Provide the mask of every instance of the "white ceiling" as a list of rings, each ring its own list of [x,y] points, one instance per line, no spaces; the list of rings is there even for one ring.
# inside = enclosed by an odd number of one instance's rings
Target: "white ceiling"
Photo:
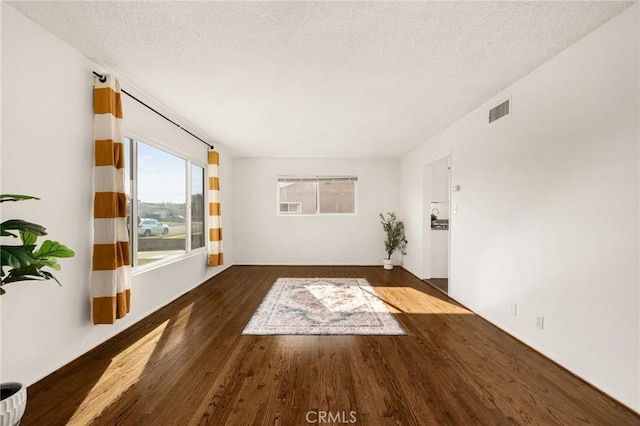
[[[398,157],[418,146],[618,13],[630,6],[631,2],[594,1],[476,2],[187,2],[69,2],[37,1],[8,3],[105,68],[99,71],[115,71],[196,127],[195,131],[213,143],[222,143],[236,155],[279,157]]]

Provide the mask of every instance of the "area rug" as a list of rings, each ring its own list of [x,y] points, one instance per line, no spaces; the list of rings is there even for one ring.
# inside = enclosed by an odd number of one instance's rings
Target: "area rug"
[[[246,335],[403,335],[407,334],[366,280],[361,278],[279,278],[266,295],[242,333]]]

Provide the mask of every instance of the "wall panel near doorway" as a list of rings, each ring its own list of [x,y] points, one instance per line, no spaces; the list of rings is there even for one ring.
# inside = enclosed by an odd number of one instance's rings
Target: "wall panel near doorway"
[[[452,196],[450,295],[472,310],[622,402],[640,412],[640,271],[637,264],[640,257],[640,154],[639,21],[640,5],[635,4],[492,98],[401,160],[401,202],[409,242],[421,239],[424,231],[423,173],[425,165],[451,151],[452,158],[452,185],[461,187]],[[423,247],[408,251],[404,266],[418,276],[423,272]],[[507,99],[512,101],[511,114],[489,124],[489,110]],[[536,328],[536,317],[544,316],[544,329]]]

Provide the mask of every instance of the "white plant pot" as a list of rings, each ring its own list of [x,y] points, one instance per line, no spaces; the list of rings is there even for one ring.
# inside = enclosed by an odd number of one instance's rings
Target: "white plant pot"
[[[394,265],[393,264],[393,259],[383,259],[383,263],[385,271],[386,270],[392,270]]]
[[[13,383],[4,383],[0,385],[1,387],[2,398],[0,401],[0,426],[14,426],[19,424],[21,419],[25,412],[27,400],[27,391],[25,386],[20,383],[11,382]]]

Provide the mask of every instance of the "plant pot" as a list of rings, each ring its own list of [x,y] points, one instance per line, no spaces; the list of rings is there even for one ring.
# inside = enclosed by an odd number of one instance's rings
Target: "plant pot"
[[[385,271],[386,270],[392,270],[393,268],[393,259],[383,259],[383,263]]]
[[[0,391],[1,395],[0,402],[0,426],[14,426],[19,424],[21,419],[25,412],[27,400],[27,391],[25,386],[20,383],[10,382],[12,383],[4,383],[0,385]]]

